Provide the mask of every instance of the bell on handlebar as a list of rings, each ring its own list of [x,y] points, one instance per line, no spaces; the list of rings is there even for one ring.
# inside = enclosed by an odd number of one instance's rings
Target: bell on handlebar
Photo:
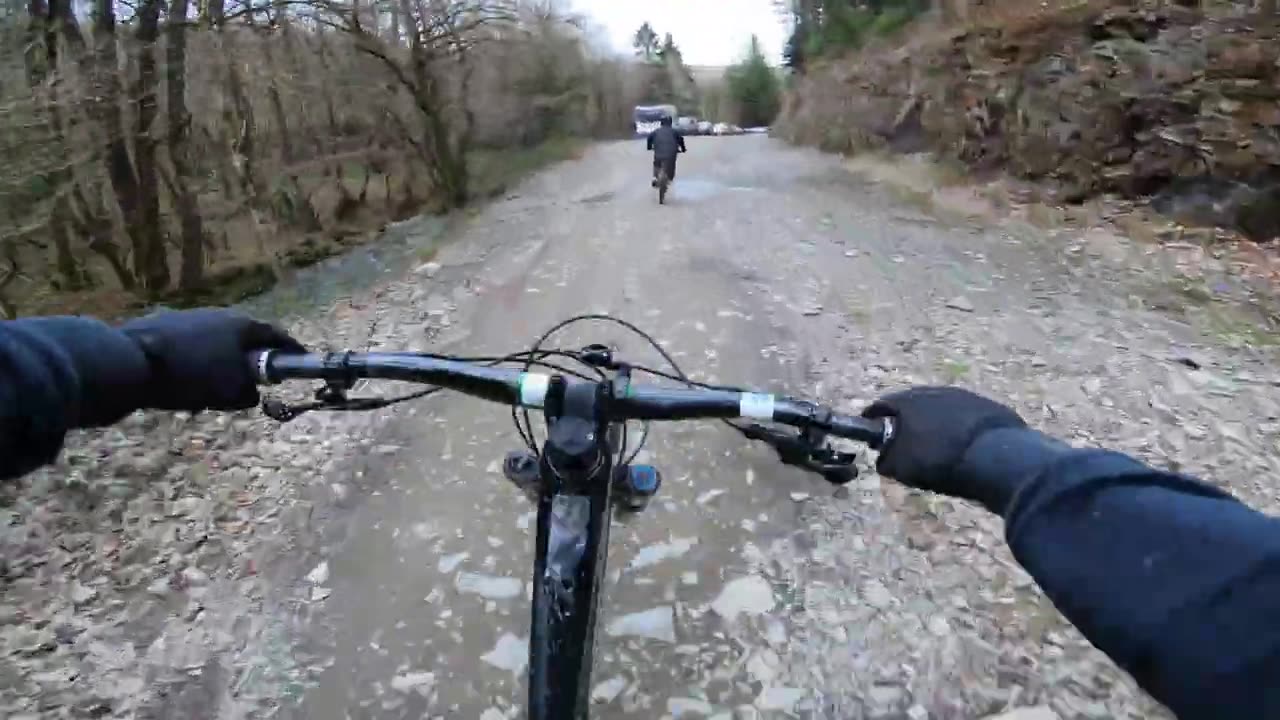
[[[526,449],[522,449],[508,452],[503,463],[503,475],[527,496],[531,500],[536,501],[540,491],[540,474],[537,455]]]
[[[270,418],[279,422],[287,422],[295,418],[298,413],[291,407],[287,403],[276,398],[265,398],[261,405],[263,413]]]
[[[637,513],[645,509],[650,501],[657,493],[661,485],[661,475],[656,467],[646,464],[622,465],[614,469],[614,479],[615,507],[623,514]]]
[[[581,361],[594,367],[608,369],[616,369],[613,353],[612,349],[602,344],[593,344],[583,347],[578,354]]]
[[[819,473],[830,483],[837,486],[845,485],[857,479],[859,472],[857,466],[853,464],[847,465],[832,465],[824,467]]]

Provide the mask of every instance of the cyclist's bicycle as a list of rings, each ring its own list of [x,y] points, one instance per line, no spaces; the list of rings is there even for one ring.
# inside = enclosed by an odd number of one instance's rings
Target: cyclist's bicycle
[[[665,160],[659,160],[655,158],[654,165],[654,177],[652,185],[657,188],[659,204],[664,204],[673,178],[675,173],[675,157]],[[687,150],[680,149],[678,153],[683,153]]]
[[[277,350],[252,353],[248,358],[261,384],[300,379],[324,380],[313,402],[292,405],[272,398],[263,402],[264,413],[283,423],[311,410],[371,410],[449,389],[511,406],[516,426],[527,447],[507,454],[503,474],[537,504],[537,511],[528,686],[528,717],[532,720],[582,720],[588,717],[596,621],[612,516],[639,513],[660,488],[661,476],[654,466],[633,463],[648,434],[648,420],[720,419],[746,437],[770,443],[783,462],[815,471],[839,485],[856,478],[855,454],[831,448],[828,435],[853,440],[879,449],[893,437],[893,421],[840,415],[820,404],[691,381],[658,343],[632,325],[608,316],[588,314],[565,321],[544,334],[530,350],[504,357],[457,357],[423,353],[339,352],[291,355]],[[602,344],[576,350],[542,349],[549,336],[569,324],[587,320],[615,323],[641,335],[671,365],[671,372],[627,364]],[[349,397],[348,393],[360,379],[389,379],[433,386],[397,397]],[[546,421],[546,440],[538,446],[528,410],[541,410]],[[628,420],[645,422],[635,448],[628,450]],[[637,372],[664,378],[680,386],[634,383]],[[754,421],[797,427],[797,433]],[[565,367],[564,361],[576,362],[582,369]],[[741,424],[730,421],[741,417],[752,422]]]
[[[658,194],[658,198],[659,204],[664,204],[669,187],[670,181],[665,167],[659,167],[657,171],[656,180],[656,186]]]

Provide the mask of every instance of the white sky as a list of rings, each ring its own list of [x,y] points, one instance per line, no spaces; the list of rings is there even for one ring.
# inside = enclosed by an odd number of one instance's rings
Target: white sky
[[[588,16],[608,33],[609,44],[620,52],[631,54],[634,33],[644,21],[649,21],[661,38],[670,31],[687,65],[727,65],[736,61],[744,54],[752,33],[758,35],[766,55],[773,64],[779,64],[787,33],[783,18],[776,10],[773,0],[571,0],[571,6],[577,11]]]

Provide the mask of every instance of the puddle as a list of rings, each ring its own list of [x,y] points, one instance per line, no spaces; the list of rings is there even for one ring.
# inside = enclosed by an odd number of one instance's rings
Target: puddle
[[[636,570],[660,563],[666,560],[678,558],[687,553],[697,542],[697,538],[675,538],[672,542],[649,544],[642,548],[636,555],[628,566],[628,570]]]
[[[608,202],[616,196],[616,192],[608,191],[580,199],[578,202],[584,204],[591,204]]]
[[[519,596],[524,584],[518,579],[510,577],[485,575],[476,573],[460,573],[455,580],[455,586],[458,592],[479,595],[488,599],[510,599]]]
[[[672,606],[664,605],[648,610],[622,615],[613,619],[607,626],[607,634],[612,637],[636,637],[673,643],[675,642],[674,610]]]
[[[677,201],[696,201],[706,199],[727,192],[737,192],[750,191],[756,189],[748,186],[733,185],[702,178],[678,178],[672,187],[672,198]]]
[[[494,648],[480,657],[482,661],[497,668],[508,671],[517,676],[523,672],[527,665],[529,650],[529,643],[527,638],[522,638],[508,632],[502,634],[498,639]]]
[[[388,225],[380,237],[358,248],[284,275],[271,290],[242,302],[238,307],[251,315],[272,321],[278,321],[330,305],[340,297],[357,293],[419,264],[427,252],[439,244],[449,223],[448,217],[420,216]]]

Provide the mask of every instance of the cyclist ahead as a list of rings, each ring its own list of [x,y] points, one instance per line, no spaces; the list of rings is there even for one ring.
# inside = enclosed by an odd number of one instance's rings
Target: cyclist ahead
[[[653,179],[650,186],[657,186],[658,171],[665,168],[668,180],[674,182],[676,175],[677,154],[687,152],[683,135],[674,129],[672,118],[665,114],[661,119],[660,126],[651,132],[647,137],[647,149],[653,152]]]

